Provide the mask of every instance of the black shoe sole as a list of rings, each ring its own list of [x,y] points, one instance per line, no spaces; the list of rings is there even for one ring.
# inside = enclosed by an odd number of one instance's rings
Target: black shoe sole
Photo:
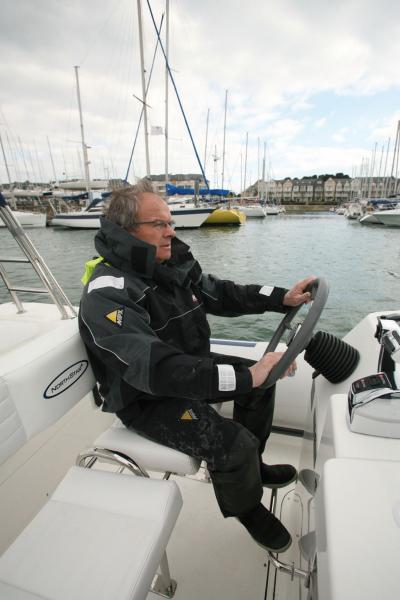
[[[279,484],[267,483],[263,483],[262,486],[271,489],[279,489],[287,486],[291,484],[292,483],[297,482],[298,475],[296,470],[296,474],[293,477],[293,478],[285,482]]]
[[[270,547],[260,542],[247,530],[253,540],[263,549],[270,552],[275,553],[282,553],[284,552],[291,546],[292,542],[292,538],[290,534],[289,535],[289,540],[286,545],[282,546],[283,547],[276,548]],[[240,522],[240,520],[238,516],[234,517]]]
[[[289,541],[285,546],[278,548],[272,548],[260,543],[256,540],[255,540],[258,545],[265,550],[274,553],[278,553],[276,554],[282,553],[289,549],[292,543],[292,538],[290,537]]]

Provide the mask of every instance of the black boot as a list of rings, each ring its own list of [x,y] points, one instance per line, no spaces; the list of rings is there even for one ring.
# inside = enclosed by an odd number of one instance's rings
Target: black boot
[[[263,486],[274,489],[284,487],[295,481],[297,478],[297,472],[294,466],[288,464],[268,465],[261,463],[260,466],[261,477]]]
[[[248,512],[238,516],[238,520],[243,524],[256,542],[265,549],[275,553],[283,552],[288,549],[291,544],[291,535],[277,518],[260,503],[255,508]]]

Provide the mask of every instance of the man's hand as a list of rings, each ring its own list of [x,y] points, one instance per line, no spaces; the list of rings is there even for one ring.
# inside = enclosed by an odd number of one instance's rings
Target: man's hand
[[[284,352],[269,352],[263,356],[260,360],[249,368],[252,376],[253,384],[253,388],[258,387],[264,382],[274,366],[278,363],[282,356]],[[282,378],[286,376],[293,376],[295,373],[297,367],[295,362],[293,362],[281,377]]]
[[[311,283],[317,279],[315,276],[311,276],[296,283],[285,295],[283,301],[283,305],[288,306],[295,307],[300,305],[309,303],[311,300],[311,296],[310,292],[306,292],[304,291]]]

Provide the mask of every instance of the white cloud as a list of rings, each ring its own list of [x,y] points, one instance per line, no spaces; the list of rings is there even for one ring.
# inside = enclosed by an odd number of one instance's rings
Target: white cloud
[[[348,131],[346,128],[341,128],[341,129],[336,132],[336,133],[332,135],[332,139],[337,143],[341,143],[345,142],[346,138],[346,133],[347,135]]]
[[[214,162],[212,154],[222,155],[222,145],[225,89],[229,90],[226,141],[226,169],[232,185],[238,188],[243,170],[246,132],[249,136],[247,171],[255,177],[259,170],[259,146],[267,142],[274,171],[289,175],[292,168],[301,176],[300,166],[315,173],[323,163],[326,171],[345,171],[350,133],[343,126],[344,114],[325,107],[326,97],[347,98],[349,103],[361,97],[398,90],[400,83],[400,39],[397,30],[400,14],[400,3],[394,0],[342,0],[314,2],[307,0],[255,0],[244,5],[238,0],[203,1],[171,0],[170,60],[183,105],[200,155],[203,160],[207,109],[210,109],[207,172],[210,179],[214,178],[214,165],[221,180],[221,160]],[[107,168],[123,175],[126,168],[140,112],[139,104],[132,95],[141,96],[136,6],[131,0],[71,0],[67,3],[47,0],[3,0],[0,36],[2,94],[0,130],[8,133],[11,141],[20,137],[25,148],[33,152],[35,140],[44,171],[51,176],[46,137],[50,137],[58,170],[65,170],[64,161],[76,172],[79,168],[77,154],[79,131],[73,64],[81,64],[80,77],[85,129],[94,175],[103,176]],[[173,90],[170,84],[170,170],[199,171]],[[394,134],[397,117],[394,108],[385,114],[369,106],[362,118],[369,125],[359,132],[360,157],[370,152],[371,142]],[[150,125],[162,125],[164,117],[164,68],[160,55],[156,61],[153,78],[148,96]],[[147,75],[155,44],[155,33],[143,2]],[[163,140],[151,140],[152,171],[161,172],[164,167]],[[135,172],[144,175],[143,135],[140,131],[134,159]],[[153,0],[151,4],[158,24],[164,5],[164,0]],[[391,16],[382,25],[382,14]],[[4,169],[0,167],[0,178],[5,179]],[[321,142],[321,133],[331,136]]]

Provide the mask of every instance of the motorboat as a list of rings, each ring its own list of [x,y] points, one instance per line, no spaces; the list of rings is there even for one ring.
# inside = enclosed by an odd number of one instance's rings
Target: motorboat
[[[344,213],[345,217],[351,220],[358,220],[364,215],[365,211],[364,206],[359,202],[353,202],[349,203]]]
[[[400,227],[400,205],[397,205],[397,208],[390,209],[386,210],[378,211],[372,214],[382,223],[387,226],[394,227]]]
[[[93,201],[89,206],[84,208],[80,211],[62,212],[55,214],[51,221],[51,225],[67,228],[82,229],[98,229],[100,226],[100,218],[103,213],[103,199],[101,198]],[[213,213],[214,208],[210,207],[198,206],[193,203],[180,202],[179,204],[173,203],[170,205],[171,215],[176,224],[177,229],[200,227],[211,213]]]
[[[359,220],[360,224],[365,225],[383,225],[382,221],[378,218],[374,211],[369,211],[359,218]]]
[[[45,212],[35,212],[27,211],[13,210],[12,212],[19,223],[22,227],[27,228],[46,227],[47,217]],[[0,217],[0,228],[5,227],[5,224]]]
[[[334,210],[335,214],[340,215],[344,215],[346,212],[347,206],[345,205],[341,206],[340,206],[335,209]]]
[[[105,588],[122,566],[115,565],[115,540],[125,530],[116,516],[104,545],[98,545],[98,509],[86,501],[84,518],[70,528],[72,491],[55,528],[42,529],[40,518],[46,505],[56,512],[61,488],[72,467],[74,476],[82,475],[80,486],[73,488],[80,501],[88,497],[86,471],[115,473],[115,486],[145,473],[159,485],[176,483],[184,504],[167,546],[169,565],[177,585],[168,589],[175,600],[266,598],[285,598],[291,600],[369,600],[397,598],[400,514],[400,307],[368,314],[341,340],[316,329],[329,289],[322,278],[313,289],[313,301],[304,309],[286,314],[271,341],[213,339],[213,351],[259,359],[267,349],[284,350],[288,362],[297,355],[297,375],[280,380],[278,371],[270,374],[278,380],[274,428],[263,459],[269,462],[290,462],[298,467],[298,481],[272,494],[265,488],[263,503],[271,507],[292,533],[293,543],[287,551],[276,556],[259,547],[235,519],[223,519],[217,507],[205,464],[194,474],[182,473],[169,463],[169,451],[115,424],[111,415],[101,412],[91,390],[88,394],[82,385],[86,377],[90,391],[94,382],[79,336],[76,313],[23,230],[9,218],[9,211],[0,205],[9,230],[32,265],[40,263],[40,279],[55,303],[20,301],[18,291],[0,269],[1,280],[10,299],[0,304],[0,426],[0,508],[0,594],[3,599],[44,597],[54,600],[80,597],[80,589],[99,576],[98,589]],[[148,502],[140,504],[127,552],[134,560],[153,524],[146,515],[155,500],[149,490]],[[59,411],[67,394],[77,397],[54,424],[35,435],[20,422],[19,411],[27,408],[31,425],[39,418],[37,406],[45,415]],[[123,433],[148,449],[130,460],[125,453],[99,447],[100,442]],[[156,589],[138,592],[132,585],[128,593],[96,596],[85,593],[85,599],[118,597],[153,600]],[[68,549],[61,544],[53,558],[47,545],[59,535],[68,536]],[[106,507],[114,486],[100,486],[98,496]],[[82,542],[83,530],[91,532],[94,540],[90,553]],[[64,367],[53,368],[54,355],[65,353]],[[230,402],[219,408],[226,417],[232,416]],[[94,575],[96,561],[108,572]],[[139,572],[151,569],[145,556]],[[48,588],[58,572],[60,585]],[[37,555],[38,542],[48,551]],[[169,481],[161,481],[166,470]],[[164,464],[158,470],[157,458]]]
[[[392,210],[397,208],[397,201],[392,199],[369,199],[366,207],[365,208],[363,216],[359,218],[360,223],[364,225],[383,225],[385,224],[381,217],[382,213],[391,212]]]

